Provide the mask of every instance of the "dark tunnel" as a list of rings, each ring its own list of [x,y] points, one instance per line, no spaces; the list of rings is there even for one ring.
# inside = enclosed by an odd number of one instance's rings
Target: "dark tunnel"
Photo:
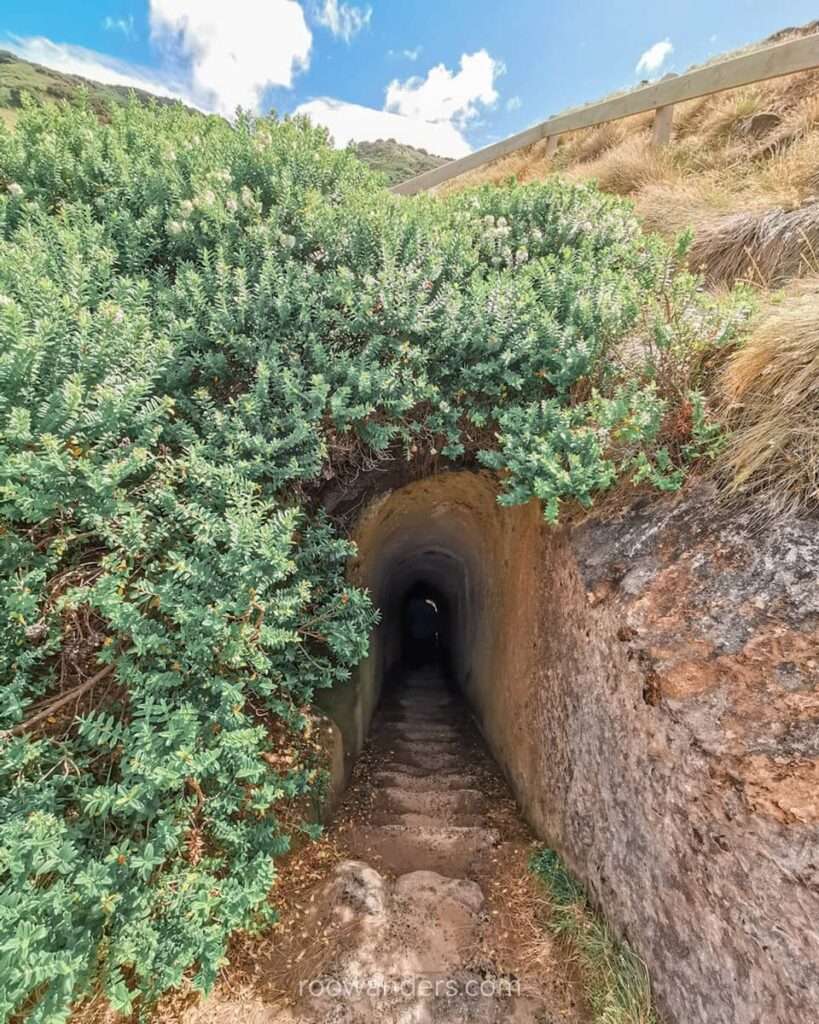
[[[441,686],[462,689],[471,671],[471,636],[474,632],[475,595],[472,574],[465,563],[463,554],[442,543],[417,545],[418,539],[409,535],[390,558],[388,553],[383,563],[382,586],[376,595],[381,615],[381,623],[374,645],[377,662],[374,668],[380,675],[379,689],[385,697],[420,672],[437,676]]]

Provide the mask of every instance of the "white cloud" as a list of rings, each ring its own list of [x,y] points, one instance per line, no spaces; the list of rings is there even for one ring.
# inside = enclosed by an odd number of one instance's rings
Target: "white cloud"
[[[103,26],[106,31],[116,32],[120,32],[127,37],[133,36],[134,32],[134,19],[132,14],[127,17],[116,18],[109,15],[103,19]]]
[[[315,122],[328,128],[337,146],[345,146],[350,141],[372,141],[392,138],[399,142],[422,148],[437,155],[455,158],[465,155],[471,151],[468,143],[459,130],[452,123],[444,121],[435,123],[415,118],[345,102],[326,97],[314,99],[299,106],[294,113],[308,116]]]
[[[106,55],[74,45],[57,43],[43,37],[13,38],[3,44],[23,58],[68,73],[80,75],[104,83],[144,89],[161,96],[181,99],[189,105],[231,116],[238,106],[259,112],[264,91],[271,86],[291,87],[295,73],[308,66],[313,37],[297,0],[232,0],[229,5],[220,0],[148,0],[152,42],[160,49],[160,67],[150,69],[118,60]],[[108,18],[103,23],[107,30],[129,32],[133,27],[133,19]]]
[[[644,72],[651,74],[659,70],[674,49],[670,39],[666,39],[655,43],[644,52],[640,57],[635,68],[637,74]]]
[[[320,25],[329,29],[332,33],[348,42],[370,23],[373,10],[368,6],[362,8],[335,0],[324,0],[323,6],[316,12],[316,19]]]
[[[69,74],[73,74],[106,84],[146,90],[156,95],[181,100],[190,105],[196,104],[183,81],[169,76],[163,76],[152,69],[130,64],[82,47],[55,43],[45,37],[11,37],[2,41],[2,45],[23,59]]]
[[[504,72],[503,65],[491,57],[485,49],[471,54],[462,54],[460,61],[460,71],[452,72],[443,63],[431,68],[424,79],[415,75],[404,82],[392,81],[387,88],[385,109],[403,116],[433,123],[450,123],[462,128],[469,120],[477,116],[479,104],[490,106],[495,103],[498,95],[494,86],[495,78]]]
[[[522,102],[521,97],[516,95],[509,98],[506,102],[505,107],[507,111],[515,111],[521,108]]]
[[[414,76],[403,82],[395,80],[388,85],[384,110],[379,110],[326,97],[316,98],[299,106],[295,113],[306,115],[329,130],[337,145],[344,146],[350,141],[370,141],[392,138],[399,142],[423,148],[432,153],[452,158],[467,155],[471,148],[463,133],[468,124],[474,126],[482,106],[492,106],[499,98],[494,85],[496,77],[504,72],[503,65],[484,50],[462,55],[458,72],[451,71],[442,64],[430,69],[426,77]]]
[[[265,88],[272,86],[291,87],[295,73],[308,66],[312,37],[300,5],[296,0],[267,0],[263,4],[253,0],[161,0],[150,0],[149,16],[153,40],[163,46],[172,58],[188,63],[192,93],[206,106],[230,117],[238,106],[258,111]]]

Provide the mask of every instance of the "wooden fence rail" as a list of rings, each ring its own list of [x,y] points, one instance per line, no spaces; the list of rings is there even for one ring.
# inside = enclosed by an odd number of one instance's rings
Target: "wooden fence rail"
[[[404,195],[416,194],[547,138],[547,152],[554,152],[560,134],[655,110],[654,142],[664,144],[670,137],[674,104],[755,83],[819,67],[819,34],[813,34],[740,55],[638,88],[628,93],[561,113],[506,139],[426,172],[393,187],[392,192]]]

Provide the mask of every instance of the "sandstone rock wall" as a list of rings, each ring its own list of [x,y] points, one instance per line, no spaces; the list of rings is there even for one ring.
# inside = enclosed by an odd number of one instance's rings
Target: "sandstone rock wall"
[[[575,530],[569,541],[581,578],[569,564],[558,586],[573,613],[560,617],[580,650],[584,636],[590,639],[577,661],[541,671],[541,695],[569,686],[572,696],[560,742],[568,744],[570,782],[556,820],[549,821],[612,920],[623,930],[650,965],[658,996],[672,1021],[728,1024],[815,1024],[819,1011],[819,522],[802,520],[759,532],[750,512],[717,516],[712,490],[702,485],[677,498],[640,502],[615,519],[594,519]]]

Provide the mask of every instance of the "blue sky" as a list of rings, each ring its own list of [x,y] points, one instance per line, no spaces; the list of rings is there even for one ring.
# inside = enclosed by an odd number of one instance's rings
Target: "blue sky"
[[[340,145],[352,138],[392,137],[455,157],[515,132],[560,110],[690,65],[761,38],[784,26],[804,23],[817,15],[816,0],[680,0],[673,4],[646,5],[645,0],[383,0],[84,0],[72,3],[5,0],[0,11],[0,46],[35,61],[100,80],[138,85],[229,116],[238,104],[264,113],[273,106],[281,113],[304,112],[328,126]]]

